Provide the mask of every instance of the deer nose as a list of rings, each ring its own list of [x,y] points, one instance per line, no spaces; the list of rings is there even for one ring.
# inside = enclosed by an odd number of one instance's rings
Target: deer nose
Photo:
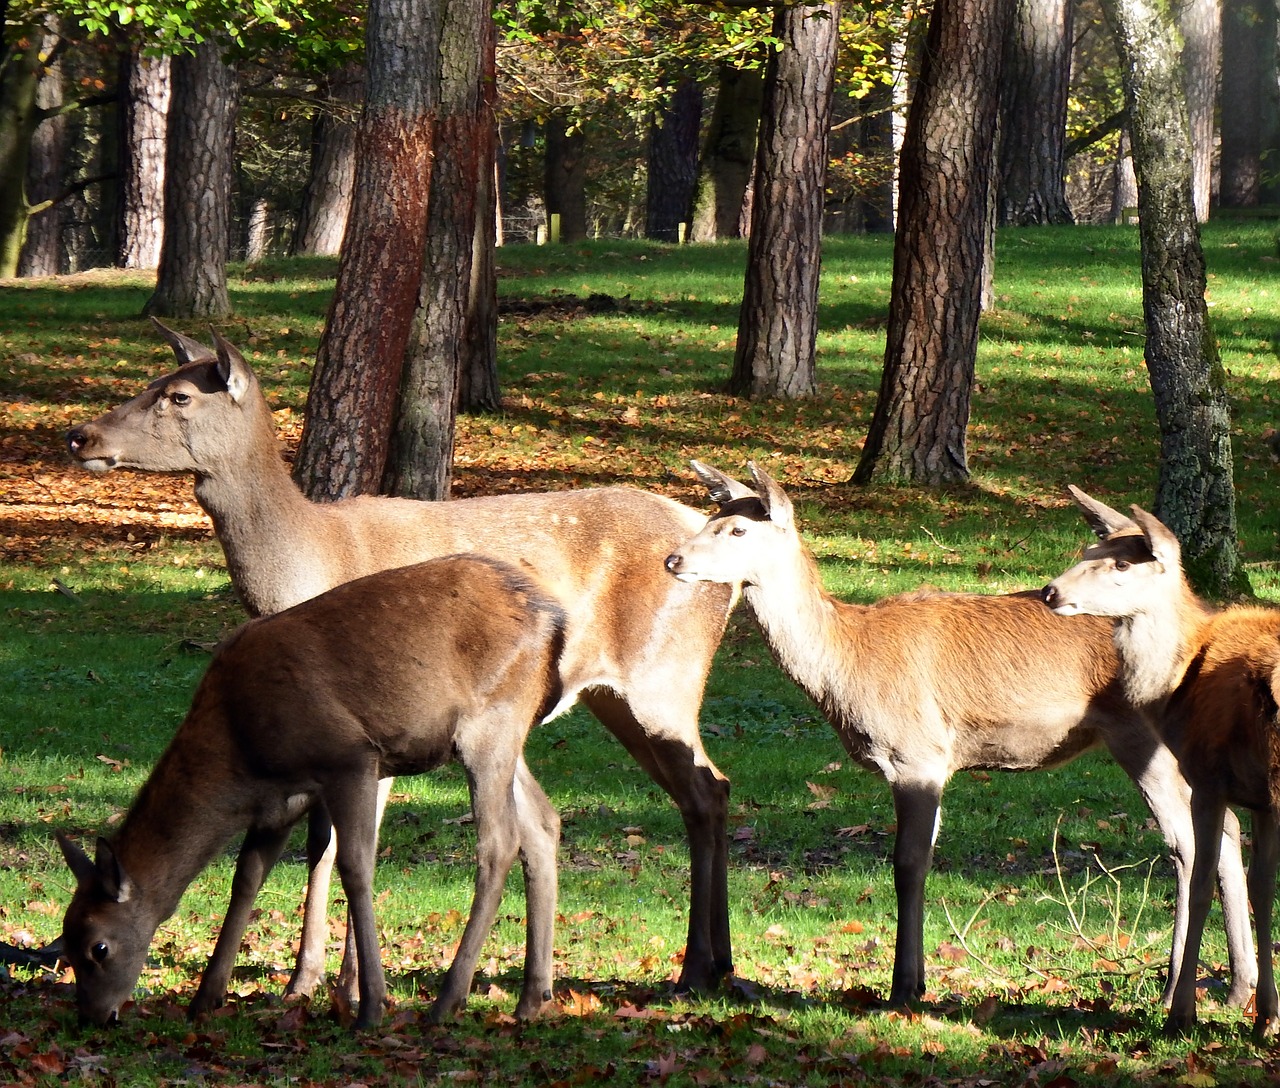
[[[68,447],[71,453],[76,454],[84,447],[88,440],[88,436],[85,431],[79,428],[75,428],[68,432],[66,439]]]
[[[1041,598],[1044,604],[1051,608],[1055,607],[1059,597],[1059,592],[1053,584],[1048,584],[1041,590]]]
[[[681,563],[681,556],[677,553],[672,553],[665,558],[664,565],[667,570],[672,573],[676,573]]]

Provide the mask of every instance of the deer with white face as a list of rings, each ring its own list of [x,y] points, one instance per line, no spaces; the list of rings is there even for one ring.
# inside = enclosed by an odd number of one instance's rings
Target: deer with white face
[[[890,1003],[900,1006],[925,992],[923,921],[925,882],[939,825],[941,795],[951,775],[966,768],[1030,770],[1056,767],[1099,745],[1105,745],[1135,783],[1158,821],[1174,856],[1179,892],[1166,1001],[1171,997],[1186,931],[1186,897],[1192,835],[1188,790],[1172,754],[1123,694],[1109,621],[1085,616],[1065,623],[1046,612],[1034,592],[1001,596],[915,593],[860,606],[837,600],[824,591],[816,563],[801,539],[788,495],[764,470],[751,464],[752,484],[743,484],[708,466],[692,463],[719,507],[700,532],[667,557],[667,569],[679,580],[739,584],[780,667],[819,705],[855,762],[886,779],[892,792],[898,827],[893,859],[898,918]],[[1236,824],[1230,821],[1220,870],[1231,950],[1232,1000],[1242,1004],[1252,989],[1254,966]]]
[[[1257,932],[1258,976],[1254,1033],[1260,1039],[1276,1035],[1280,1025],[1272,959],[1272,919],[1280,841],[1280,610],[1247,606],[1214,611],[1198,598],[1184,577],[1178,540],[1158,518],[1135,505],[1129,518],[1074,487],[1070,491],[1099,540],[1087,547],[1080,562],[1045,587],[1042,598],[1053,611],[1064,616],[1097,615],[1117,620],[1114,637],[1126,689],[1177,755],[1190,786],[1194,841],[1188,934],[1167,1025],[1170,1031],[1184,1031],[1194,1023],[1200,944],[1210,905],[1223,816],[1229,804],[1252,812],[1253,847],[1249,871],[1249,892]]]
[[[458,950],[430,1014],[437,1021],[463,1005],[516,854],[523,858],[527,898],[526,970],[517,1016],[532,1017],[550,1000],[559,819],[521,755],[528,729],[563,701],[557,665],[564,642],[564,611],[520,571],[476,556],[454,556],[361,578],[279,614],[247,624],[221,645],[195,693],[192,706],[116,833],[99,841],[93,861],[66,837],[59,839],[78,886],[63,922],[64,948],[76,974],[76,1000],[82,1019],[97,1025],[112,1021],[134,989],[155,929],[176,907],[185,888],[236,833],[245,832],[224,924],[190,1011],[193,1018],[221,1005],[255,896],[287,842],[292,825],[315,804],[323,804],[337,831],[338,869],[346,892],[360,969],[358,1027],[373,1027],[382,1017],[386,990],[373,909],[372,886],[378,826],[377,779],[428,771],[456,758],[466,770],[476,827],[478,865],[473,905]]]
[[[569,616],[561,672],[568,700],[578,696],[677,805],[685,824],[690,848],[691,878],[687,944],[678,985],[684,989],[709,990],[732,968],[728,912],[726,827],[729,785],[704,750],[697,723],[705,682],[734,598],[730,586],[678,584],[662,570],[663,558],[703,522],[702,514],[662,496],[622,487],[456,500],[438,503],[368,496],[327,503],[310,502],[291,480],[276,436],[274,420],[254,374],[237,349],[217,334],[214,351],[157,323],[182,365],[103,416],[68,432],[71,457],[88,469],[191,473],[197,500],[213,521],[234,588],[251,616],[270,615],[357,577],[439,556],[470,551],[502,559],[531,574],[561,602]],[[310,993],[322,978],[331,851],[313,859],[302,938],[289,992]],[[353,991],[352,956],[347,955],[341,980]],[[313,836],[316,846],[328,842],[327,834]]]

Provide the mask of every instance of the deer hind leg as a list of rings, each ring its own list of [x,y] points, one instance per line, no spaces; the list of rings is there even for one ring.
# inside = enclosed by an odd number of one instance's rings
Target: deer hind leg
[[[256,896],[287,843],[292,825],[277,828],[252,827],[247,832],[238,856],[228,908],[213,952],[188,1011],[189,1018],[194,1019],[206,1015],[223,1004],[236,957]]]
[[[309,814],[307,843],[308,877],[304,906],[304,917],[295,966],[285,992],[289,995],[311,996],[325,976],[325,948],[328,930],[328,903],[332,872],[336,851],[336,840],[332,833],[332,824],[327,810],[322,803],[316,803]]]
[[[1280,832],[1275,811],[1254,811],[1253,822],[1253,849],[1249,872],[1249,892],[1257,929],[1258,957],[1258,974],[1254,1036],[1259,1041],[1275,1036],[1280,1029],[1278,1018],[1278,998],[1274,975],[1272,943],[1272,922],[1277,870],[1280,859]]]
[[[939,822],[943,783],[916,781],[896,781],[892,787],[897,823],[893,861],[895,890],[897,902],[897,936],[889,1004],[896,1006],[904,1005],[923,996],[926,988],[923,937],[925,890],[926,877],[930,868]]]
[[[552,999],[554,929],[558,880],[557,859],[560,834],[560,818],[529,770],[522,756],[517,764],[515,780],[515,802],[520,832],[520,850],[526,890],[526,949],[523,989],[514,1014],[520,1018],[530,1018],[538,1014]]]
[[[728,856],[727,830],[729,783],[704,752],[697,725],[695,700],[693,714],[685,720],[672,721],[671,704],[689,703],[676,692],[645,701],[644,712],[612,691],[598,689],[583,693],[583,701],[653,779],[676,802],[687,830],[691,862],[689,926],[683,964],[676,988],[682,991],[708,992],[733,970],[729,920],[727,878]]]

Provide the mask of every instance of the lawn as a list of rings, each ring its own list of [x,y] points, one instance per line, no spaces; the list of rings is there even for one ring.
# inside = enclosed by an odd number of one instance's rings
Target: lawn
[[[456,769],[399,781],[384,827],[376,906],[394,1004],[382,1031],[353,1038],[327,994],[304,1005],[280,1001],[297,934],[304,867],[299,836],[260,897],[226,1011],[198,1026],[183,1018],[229,893],[230,854],[204,873],[157,935],[135,1004],[113,1032],[78,1031],[68,974],[16,968],[0,980],[0,1083],[179,1084],[593,1083],[670,1084],[1113,1084],[1118,1078],[1173,1084],[1260,1083],[1280,1072],[1276,1052],[1249,1044],[1247,1019],[1213,1001],[1227,973],[1219,916],[1207,930],[1201,1029],[1189,1039],[1163,1039],[1159,1004],[1174,892],[1162,841],[1132,786],[1105,756],[1092,754],[1052,773],[958,775],[947,791],[925,921],[930,993],[911,1014],[883,1010],[894,946],[893,809],[884,782],[855,768],[818,712],[773,665],[748,616],[737,616],[722,646],[702,714],[707,751],[732,780],[730,894],[738,977],[722,994],[689,1000],[672,993],[686,925],[688,858],[679,814],[611,737],[580,709],[534,732],[527,758],[564,820],[556,959],[559,1012],[526,1026],[511,1020],[523,951],[523,888],[513,875],[467,1011],[448,1028],[426,1026],[423,1016],[462,929],[473,875],[465,783]],[[879,388],[892,240],[833,237],[824,254],[819,397],[799,403],[754,403],[726,395],[746,248],[739,244],[679,248],[620,241],[500,250],[502,413],[459,420],[456,496],[627,483],[712,508],[687,465],[691,456],[737,475],[755,458],[787,487],[831,593],[859,603],[923,586],[992,593],[1039,586],[1075,557],[1087,532],[1062,490],[1071,481],[1114,505],[1152,501],[1159,449],[1143,358],[1137,236],[1133,228],[1007,229],[997,239],[997,308],[984,318],[969,443],[972,484],[940,491],[855,487],[849,482]],[[75,471],[63,451],[64,431],[130,396],[172,361],[140,312],[151,282],[135,272],[5,283],[0,300],[0,942],[39,946],[57,936],[72,883],[52,836],[59,829],[88,842],[118,820],[184,711],[213,644],[241,619],[216,542],[185,478]],[[1273,464],[1262,433],[1273,424],[1280,305],[1274,230],[1235,224],[1207,228],[1211,311],[1230,378],[1241,547],[1256,594],[1280,599]],[[235,317],[220,325],[263,378],[285,444],[295,446],[335,266],[311,259],[233,269]],[[342,903],[332,913],[331,953],[337,965]]]

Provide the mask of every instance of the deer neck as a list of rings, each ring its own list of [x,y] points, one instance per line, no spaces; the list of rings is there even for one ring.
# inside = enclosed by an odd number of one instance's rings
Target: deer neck
[[[1136,707],[1159,710],[1181,682],[1197,652],[1199,632],[1207,616],[1206,608],[1183,582],[1179,592],[1160,601],[1158,606],[1120,621],[1115,629],[1114,640],[1122,664],[1122,676],[1127,697]]]

